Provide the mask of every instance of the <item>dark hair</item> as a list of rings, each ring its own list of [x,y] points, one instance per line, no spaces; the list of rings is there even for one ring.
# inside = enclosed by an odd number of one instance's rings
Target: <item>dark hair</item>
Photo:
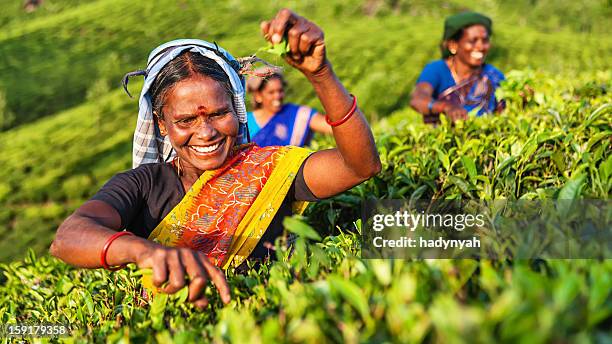
[[[449,36],[448,41],[453,41],[457,42],[460,41],[464,33],[465,29],[465,27],[460,29],[450,37]]]
[[[161,118],[163,118],[162,110],[167,93],[179,82],[188,78],[199,75],[208,77],[218,82],[226,92],[230,99],[233,99],[233,90],[229,79],[227,75],[220,65],[212,59],[205,57],[198,53],[185,51],[164,66],[155,79],[150,88],[151,101],[154,113]]]
[[[284,87],[286,87],[286,82],[283,77],[282,74],[276,73],[273,74],[263,79],[260,85],[256,90],[257,92],[261,92],[269,82],[271,80],[275,79],[279,79]]]
[[[446,58],[452,55],[449,50],[448,46],[448,42],[452,41],[459,42],[463,35],[465,30],[465,27],[460,29],[447,39],[442,41],[440,44],[440,49],[442,56],[442,58]]]
[[[278,73],[274,73],[264,78],[262,78],[262,82],[260,84],[256,89],[252,90],[252,92],[261,92],[271,80],[276,79],[280,80],[283,87],[283,89],[287,86],[284,78],[282,74]],[[251,106],[255,109],[257,109],[261,108],[261,104],[256,102],[254,96],[251,97],[252,102]]]

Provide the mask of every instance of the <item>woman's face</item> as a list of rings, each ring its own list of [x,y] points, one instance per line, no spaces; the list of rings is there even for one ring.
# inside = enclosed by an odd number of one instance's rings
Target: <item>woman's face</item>
[[[479,67],[483,65],[490,46],[489,35],[487,29],[482,25],[472,25],[464,29],[461,39],[457,42],[451,41],[449,44],[449,50],[456,50],[456,57],[462,62],[471,67]]]
[[[262,108],[268,112],[275,113],[281,110],[283,104],[284,96],[284,89],[283,84],[281,79],[277,77],[268,80],[262,90],[254,94],[255,100],[257,103],[261,104],[261,108]]]
[[[181,81],[171,88],[166,96],[164,105],[162,109],[163,119],[157,119],[162,134],[167,134],[173,147],[181,161],[181,165],[185,170],[194,169],[199,175],[204,171],[218,168],[226,161],[236,141],[239,129],[239,125],[232,102],[226,91],[218,82],[210,78],[202,76],[196,76]]]

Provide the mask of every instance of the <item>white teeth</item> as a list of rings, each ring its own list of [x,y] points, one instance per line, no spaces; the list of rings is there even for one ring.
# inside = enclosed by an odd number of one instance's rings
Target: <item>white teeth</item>
[[[217,144],[209,146],[189,146],[189,147],[197,152],[202,153],[207,153],[211,152],[215,150],[219,147],[220,144],[218,142]]]
[[[471,55],[472,58],[477,59],[482,59],[484,56],[485,55],[481,52],[472,52]]]
[[[274,106],[280,106],[281,104],[281,102],[279,101],[273,101],[272,104]]]

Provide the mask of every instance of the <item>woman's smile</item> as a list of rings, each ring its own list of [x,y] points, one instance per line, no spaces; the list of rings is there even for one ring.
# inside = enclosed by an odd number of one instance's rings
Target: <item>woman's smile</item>
[[[471,58],[472,58],[476,60],[482,60],[484,57],[485,56],[483,52],[479,51],[474,51],[470,53]]]
[[[280,100],[273,100],[271,104],[272,106],[276,108],[280,108],[282,105],[282,101]]]
[[[260,99],[261,105],[266,111],[270,113],[274,113],[278,112],[282,109],[284,98],[284,86],[282,80],[279,78],[273,78],[268,80],[263,89],[257,93]]]
[[[200,156],[204,158],[207,157],[217,154],[221,151],[225,142],[225,140],[211,144],[207,145],[188,145],[188,147],[196,156]]]

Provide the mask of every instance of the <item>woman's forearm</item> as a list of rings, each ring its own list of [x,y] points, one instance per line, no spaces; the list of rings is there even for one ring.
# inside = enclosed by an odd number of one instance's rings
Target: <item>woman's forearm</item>
[[[110,245],[105,256],[107,265],[116,266],[128,263],[135,263],[141,268],[151,268],[153,285],[159,287],[168,282],[167,286],[161,289],[162,292],[175,293],[185,286],[189,285],[189,301],[193,302],[197,307],[202,308],[209,304],[203,291],[209,279],[213,282],[219,291],[224,303],[228,303],[230,299],[230,291],[223,274],[208,260],[204,254],[185,248],[170,248],[135,236],[125,235],[116,238]],[[61,225],[58,229],[56,237],[51,246],[51,254],[72,265],[85,268],[101,268],[101,254],[104,246],[112,235],[121,227],[121,220],[118,213],[110,206],[100,201],[89,201],[82,206]],[[186,281],[185,276],[189,276],[190,282]]]
[[[380,171],[381,165],[371,130],[362,112],[358,107],[350,119],[344,123],[333,128],[333,133],[339,153],[347,166],[359,177],[368,178]],[[328,61],[318,73],[310,75],[305,74],[312,85],[328,116],[333,123],[341,119],[350,111],[353,99],[336,76],[330,63]]]
[[[441,113],[445,112],[445,110],[449,107],[449,103],[442,101],[437,101],[430,96],[432,95],[416,93],[412,97],[410,103],[413,109],[425,116],[436,116]],[[431,103],[431,109],[429,108]]]
[[[426,123],[438,120],[439,114],[448,112],[453,106],[450,102],[437,100],[433,98],[433,88],[428,82],[421,82],[415,86],[415,88],[411,96],[410,105],[412,108],[423,115]]]
[[[418,112],[426,116],[430,114],[428,107],[429,103],[432,99],[430,95],[424,94],[415,90],[411,97],[410,104],[413,109]]]
[[[311,119],[310,123],[309,125],[311,130],[320,133],[328,135],[332,135],[333,134],[332,127],[328,124],[327,123],[325,119],[325,115],[318,113],[316,113]]]
[[[67,218],[59,228],[50,249],[51,254],[67,263],[78,267],[91,268],[97,268],[102,266],[101,263],[100,255],[105,244],[111,236],[118,231],[104,225],[92,218],[78,213],[79,211]],[[134,236],[123,236],[114,240],[107,251],[106,258],[107,263],[111,266],[135,262],[137,257],[146,247],[148,243],[145,239]]]

